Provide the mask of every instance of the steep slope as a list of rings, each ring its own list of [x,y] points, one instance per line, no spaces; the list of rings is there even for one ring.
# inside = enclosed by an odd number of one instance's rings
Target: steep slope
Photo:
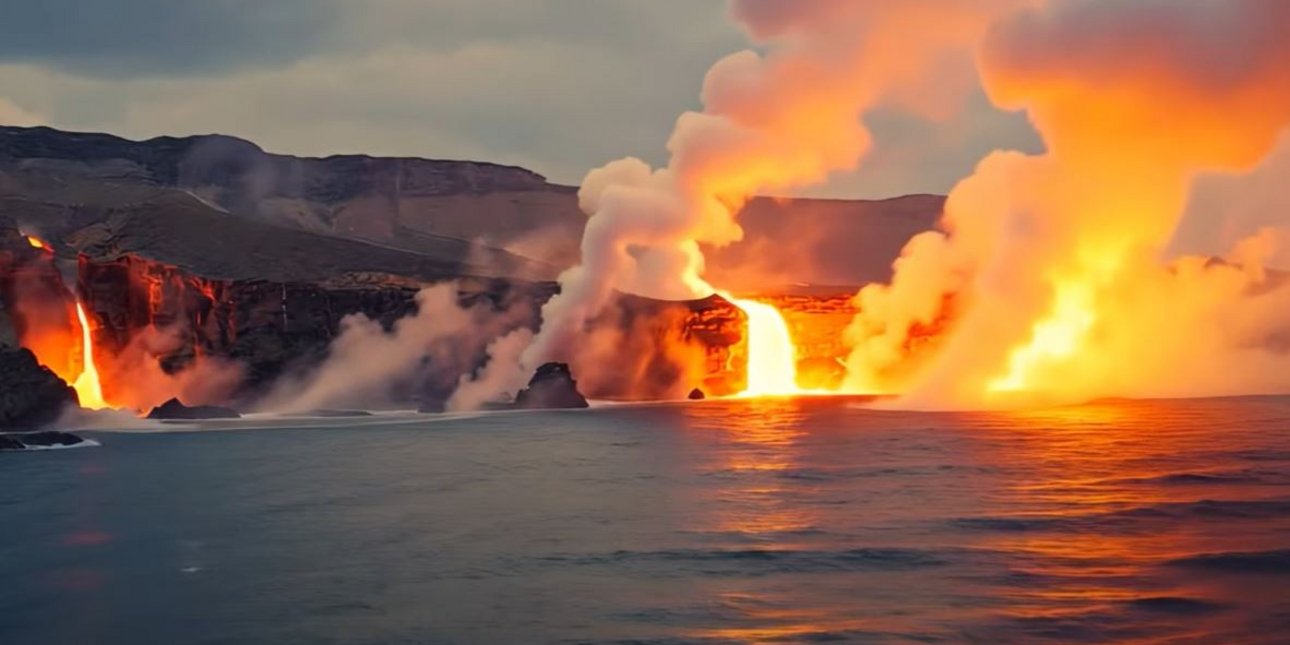
[[[521,271],[527,277],[551,277],[576,261],[585,216],[577,208],[576,188],[554,184],[526,169],[478,162],[342,155],[318,159],[269,154],[250,142],[224,136],[164,137],[138,142],[103,134],[70,133],[44,128],[0,127],[0,187],[9,199],[25,199],[29,210],[44,204],[41,218],[71,217],[52,212],[80,206],[123,207],[155,199],[159,192],[181,192],[211,210],[237,219],[376,244],[477,266],[474,271],[491,267],[493,275]],[[878,201],[755,199],[741,213],[745,240],[710,254],[709,269],[714,282],[730,289],[801,283],[851,285],[887,278],[890,264],[910,235],[933,226],[944,200],[940,196],[918,195]]]

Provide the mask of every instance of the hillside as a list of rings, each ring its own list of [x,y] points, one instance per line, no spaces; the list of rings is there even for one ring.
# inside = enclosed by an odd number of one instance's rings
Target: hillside
[[[577,208],[575,188],[553,184],[527,169],[487,163],[355,155],[309,158],[272,154],[245,140],[214,135],[132,141],[106,134],[72,133],[45,128],[0,127],[0,216],[79,242],[96,252],[135,253],[223,276],[251,272],[284,272],[283,277],[310,280],[322,273],[392,271],[421,279],[446,273],[550,279],[576,261],[585,216]],[[716,283],[731,288],[802,283],[850,285],[887,278],[890,264],[910,235],[933,226],[944,199],[921,195],[878,201],[755,199],[740,217],[747,231],[744,241],[711,254],[709,269]]]

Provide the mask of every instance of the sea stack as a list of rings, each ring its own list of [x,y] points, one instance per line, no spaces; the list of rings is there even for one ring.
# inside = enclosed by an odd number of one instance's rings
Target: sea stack
[[[513,407],[517,409],[546,409],[585,408],[589,407],[587,400],[577,389],[577,383],[573,378],[569,367],[566,363],[550,362],[544,364],[537,369],[528,386],[517,394]]]

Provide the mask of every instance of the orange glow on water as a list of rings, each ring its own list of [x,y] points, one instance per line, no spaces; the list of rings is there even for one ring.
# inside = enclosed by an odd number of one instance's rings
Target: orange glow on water
[[[110,407],[103,397],[98,371],[94,360],[92,335],[90,326],[82,304],[78,299],[76,306],[76,311],[81,334],[82,371],[72,385],[78,395],[81,407],[89,409],[102,409]]]

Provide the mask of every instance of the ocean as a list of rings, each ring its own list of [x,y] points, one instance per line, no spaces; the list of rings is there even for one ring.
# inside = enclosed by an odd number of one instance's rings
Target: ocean
[[[740,400],[447,417],[405,414],[348,419],[251,419],[233,423],[127,432],[86,432],[99,447],[0,455],[0,644],[432,643],[1290,643],[1290,397],[1253,397],[1206,400],[1110,401],[1040,412],[938,413],[875,410],[862,401],[839,398]]]

